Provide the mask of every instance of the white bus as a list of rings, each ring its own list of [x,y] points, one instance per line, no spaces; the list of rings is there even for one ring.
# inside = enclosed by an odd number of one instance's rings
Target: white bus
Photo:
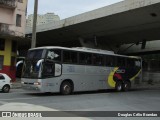
[[[114,52],[96,49],[84,48],[76,48],[54,47],[40,47],[38,48],[34,48],[29,50],[23,68],[22,79],[22,86],[24,89],[31,90],[38,92],[59,92],[65,95],[71,94],[72,92],[83,91],[93,91],[107,89],[115,89],[118,91],[128,91],[131,87],[132,82],[135,78],[139,76],[141,72],[141,58],[137,57],[132,57],[114,54]]]

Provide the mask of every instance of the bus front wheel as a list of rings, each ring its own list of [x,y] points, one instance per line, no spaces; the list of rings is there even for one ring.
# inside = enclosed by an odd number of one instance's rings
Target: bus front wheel
[[[70,82],[66,81],[64,81],[61,85],[61,86],[60,90],[61,94],[66,95],[68,95],[72,93],[72,86]]]
[[[122,91],[122,86],[123,88],[122,83],[121,81],[117,81],[115,87],[116,91],[118,92]]]

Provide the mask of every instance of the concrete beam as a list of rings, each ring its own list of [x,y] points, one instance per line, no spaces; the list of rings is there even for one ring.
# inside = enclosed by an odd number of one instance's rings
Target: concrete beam
[[[102,18],[108,16],[120,13],[132,10],[147,6],[158,3],[160,3],[160,0],[127,0],[111,5],[101,8],[91,11],[78,15],[71,17],[58,21],[53,22],[48,24],[41,25],[37,27],[37,32],[41,32],[46,31],[57,29],[69,26],[84,22],[89,21],[96,19]],[[28,27],[26,29],[26,34],[28,34],[32,33],[31,29],[32,28]]]

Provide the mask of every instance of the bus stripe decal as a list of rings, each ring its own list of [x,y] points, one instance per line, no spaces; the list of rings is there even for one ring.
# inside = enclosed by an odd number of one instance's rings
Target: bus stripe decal
[[[108,79],[108,83],[110,87],[115,87],[116,82],[113,80],[113,77],[115,73],[119,68],[117,66],[116,69],[115,67],[109,75]]]

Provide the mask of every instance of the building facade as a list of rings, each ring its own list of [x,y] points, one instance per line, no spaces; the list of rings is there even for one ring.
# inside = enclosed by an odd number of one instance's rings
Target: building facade
[[[46,24],[52,22],[61,20],[60,19],[60,17],[59,16],[54,14],[55,13],[47,13],[43,15],[39,15],[38,13],[37,18],[37,25],[39,25]],[[33,25],[33,14],[29,15],[28,14],[28,18],[26,24],[27,27],[32,27]]]
[[[5,73],[11,77],[14,82],[15,80],[16,69],[15,65],[16,63],[17,49],[17,44],[19,40],[25,36],[25,32],[26,16],[27,0],[0,0],[0,73]]]

